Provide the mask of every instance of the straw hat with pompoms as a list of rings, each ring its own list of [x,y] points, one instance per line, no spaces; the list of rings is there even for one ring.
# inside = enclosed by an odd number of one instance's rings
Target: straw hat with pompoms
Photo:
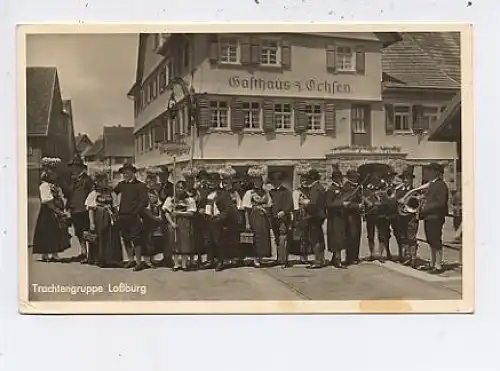
[[[185,178],[194,178],[199,174],[199,170],[197,167],[193,167],[189,166],[182,169],[182,176]]]
[[[302,163],[296,166],[296,173],[301,176],[308,175],[312,168],[310,164],[306,163]]]
[[[250,167],[247,172],[250,177],[255,178],[264,176],[265,172],[263,167],[261,166],[256,165],[251,167]]]
[[[44,168],[53,168],[57,166],[57,165],[61,163],[61,159],[56,157],[45,157],[40,160],[40,165]]]
[[[226,179],[231,178],[236,175],[237,172],[235,170],[232,166],[228,165],[225,166],[219,170],[219,173],[221,177]]]

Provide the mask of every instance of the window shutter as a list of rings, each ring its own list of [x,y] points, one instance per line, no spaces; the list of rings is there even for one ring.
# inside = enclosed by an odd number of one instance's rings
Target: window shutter
[[[336,136],[336,113],[335,104],[331,103],[326,103],[325,106],[325,132],[330,135],[334,137]]]
[[[394,118],[394,109],[393,105],[389,104],[385,104],[386,122],[386,134],[392,135],[393,134],[395,129]]]
[[[281,51],[281,60],[282,66],[286,68],[290,68],[291,66],[291,45],[290,41],[286,40],[282,40]]]
[[[251,49],[250,38],[248,37],[242,37],[240,40],[240,47],[241,51],[240,60],[242,64],[247,64],[251,63]]]
[[[327,45],[326,52],[326,62],[327,70],[334,72],[336,71],[335,54],[335,45]]]
[[[425,126],[427,126],[424,119],[423,114],[423,106],[419,105],[414,105],[412,108],[412,130],[415,132],[420,132],[426,129]]]
[[[216,35],[210,35],[209,38],[209,58],[210,62],[215,63],[217,63],[219,59],[219,49],[217,37]]]
[[[295,105],[294,109],[295,119],[295,129],[296,133],[300,133],[301,134],[307,131],[307,127],[308,127],[307,123],[306,110],[306,103],[304,102],[296,102]]]
[[[268,133],[270,132],[274,132],[275,130],[274,113],[274,105],[272,101],[267,101],[263,102],[263,130]]]
[[[365,72],[365,48],[361,46],[356,48],[356,72],[360,74],[364,74]]]
[[[208,130],[210,127],[210,123],[211,115],[209,101],[205,98],[203,97],[199,97],[198,104],[198,128],[201,130]]]
[[[239,132],[243,131],[245,124],[243,106],[243,102],[237,99],[235,99],[231,101],[231,129],[235,132]]]
[[[260,47],[260,40],[257,38],[252,38],[251,43],[251,63],[254,64],[260,64],[260,52],[261,54]]]

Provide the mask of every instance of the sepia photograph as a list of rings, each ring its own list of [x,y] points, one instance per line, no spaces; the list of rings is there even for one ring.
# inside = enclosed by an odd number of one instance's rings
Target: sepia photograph
[[[27,25],[18,28],[19,192],[20,233],[19,256],[19,308],[22,313],[375,313],[474,312],[474,303],[472,67],[471,26],[461,25],[251,25],[218,25],[170,25],[73,26]]]

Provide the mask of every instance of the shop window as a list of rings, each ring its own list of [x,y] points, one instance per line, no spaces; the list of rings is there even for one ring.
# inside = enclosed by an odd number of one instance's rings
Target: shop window
[[[410,106],[406,105],[394,105],[394,130],[397,132],[409,132],[412,130],[411,123],[411,110]]]
[[[228,129],[229,127],[228,123],[229,119],[229,106],[228,102],[222,101],[211,101],[210,104],[211,117],[210,121],[212,129]]]
[[[274,106],[274,118],[275,126],[276,130],[281,131],[288,131],[292,130],[292,105],[289,103],[276,103]]]
[[[354,49],[350,47],[341,46],[337,47],[335,58],[336,58],[335,62],[336,70],[342,72],[348,72],[355,71],[356,63],[356,54]]]
[[[259,102],[242,102],[242,109],[244,113],[244,120],[245,126],[243,127],[247,130],[257,130],[261,128],[261,107]]]
[[[307,119],[308,131],[317,132],[323,130],[323,115],[322,108],[320,104],[306,104],[305,109]]]
[[[240,49],[239,44],[237,38],[227,37],[221,37],[219,40],[219,63],[235,64],[240,63]]]
[[[262,39],[260,47],[260,64],[264,66],[277,66],[281,65],[281,51],[280,44],[279,40],[267,39]]]

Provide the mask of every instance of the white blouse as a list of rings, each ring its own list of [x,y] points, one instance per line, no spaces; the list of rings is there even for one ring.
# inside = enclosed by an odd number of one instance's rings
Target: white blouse
[[[254,190],[248,190],[245,194],[242,201],[242,207],[245,208],[251,208],[253,207],[252,198],[255,192]],[[272,201],[270,196],[267,192],[266,195],[267,198],[268,196],[268,201],[267,205],[260,205],[266,207],[271,207],[272,203]]]
[[[52,186],[50,183],[44,181],[40,184],[39,188],[40,196],[41,203],[47,203],[53,200],[54,200],[54,198]],[[57,189],[59,193],[58,197],[62,199],[63,199],[63,197],[62,190],[59,188],[55,188]]]
[[[220,212],[216,204],[215,200],[217,196],[217,192],[212,192],[208,195],[207,200],[207,204],[205,207],[205,214],[207,215],[216,216],[220,215]]]
[[[174,201],[173,197],[167,197],[162,207],[162,210],[166,212],[171,213],[174,211]],[[184,201],[187,205],[187,211],[190,212],[195,212],[197,211],[196,207],[196,203],[194,199],[195,198],[189,197],[184,200]]]
[[[85,205],[87,210],[98,207],[97,206],[97,197],[100,193],[95,190],[93,190],[87,197],[85,201]],[[117,195],[113,192],[111,194],[113,201],[113,207],[118,207],[119,205],[119,200]]]

